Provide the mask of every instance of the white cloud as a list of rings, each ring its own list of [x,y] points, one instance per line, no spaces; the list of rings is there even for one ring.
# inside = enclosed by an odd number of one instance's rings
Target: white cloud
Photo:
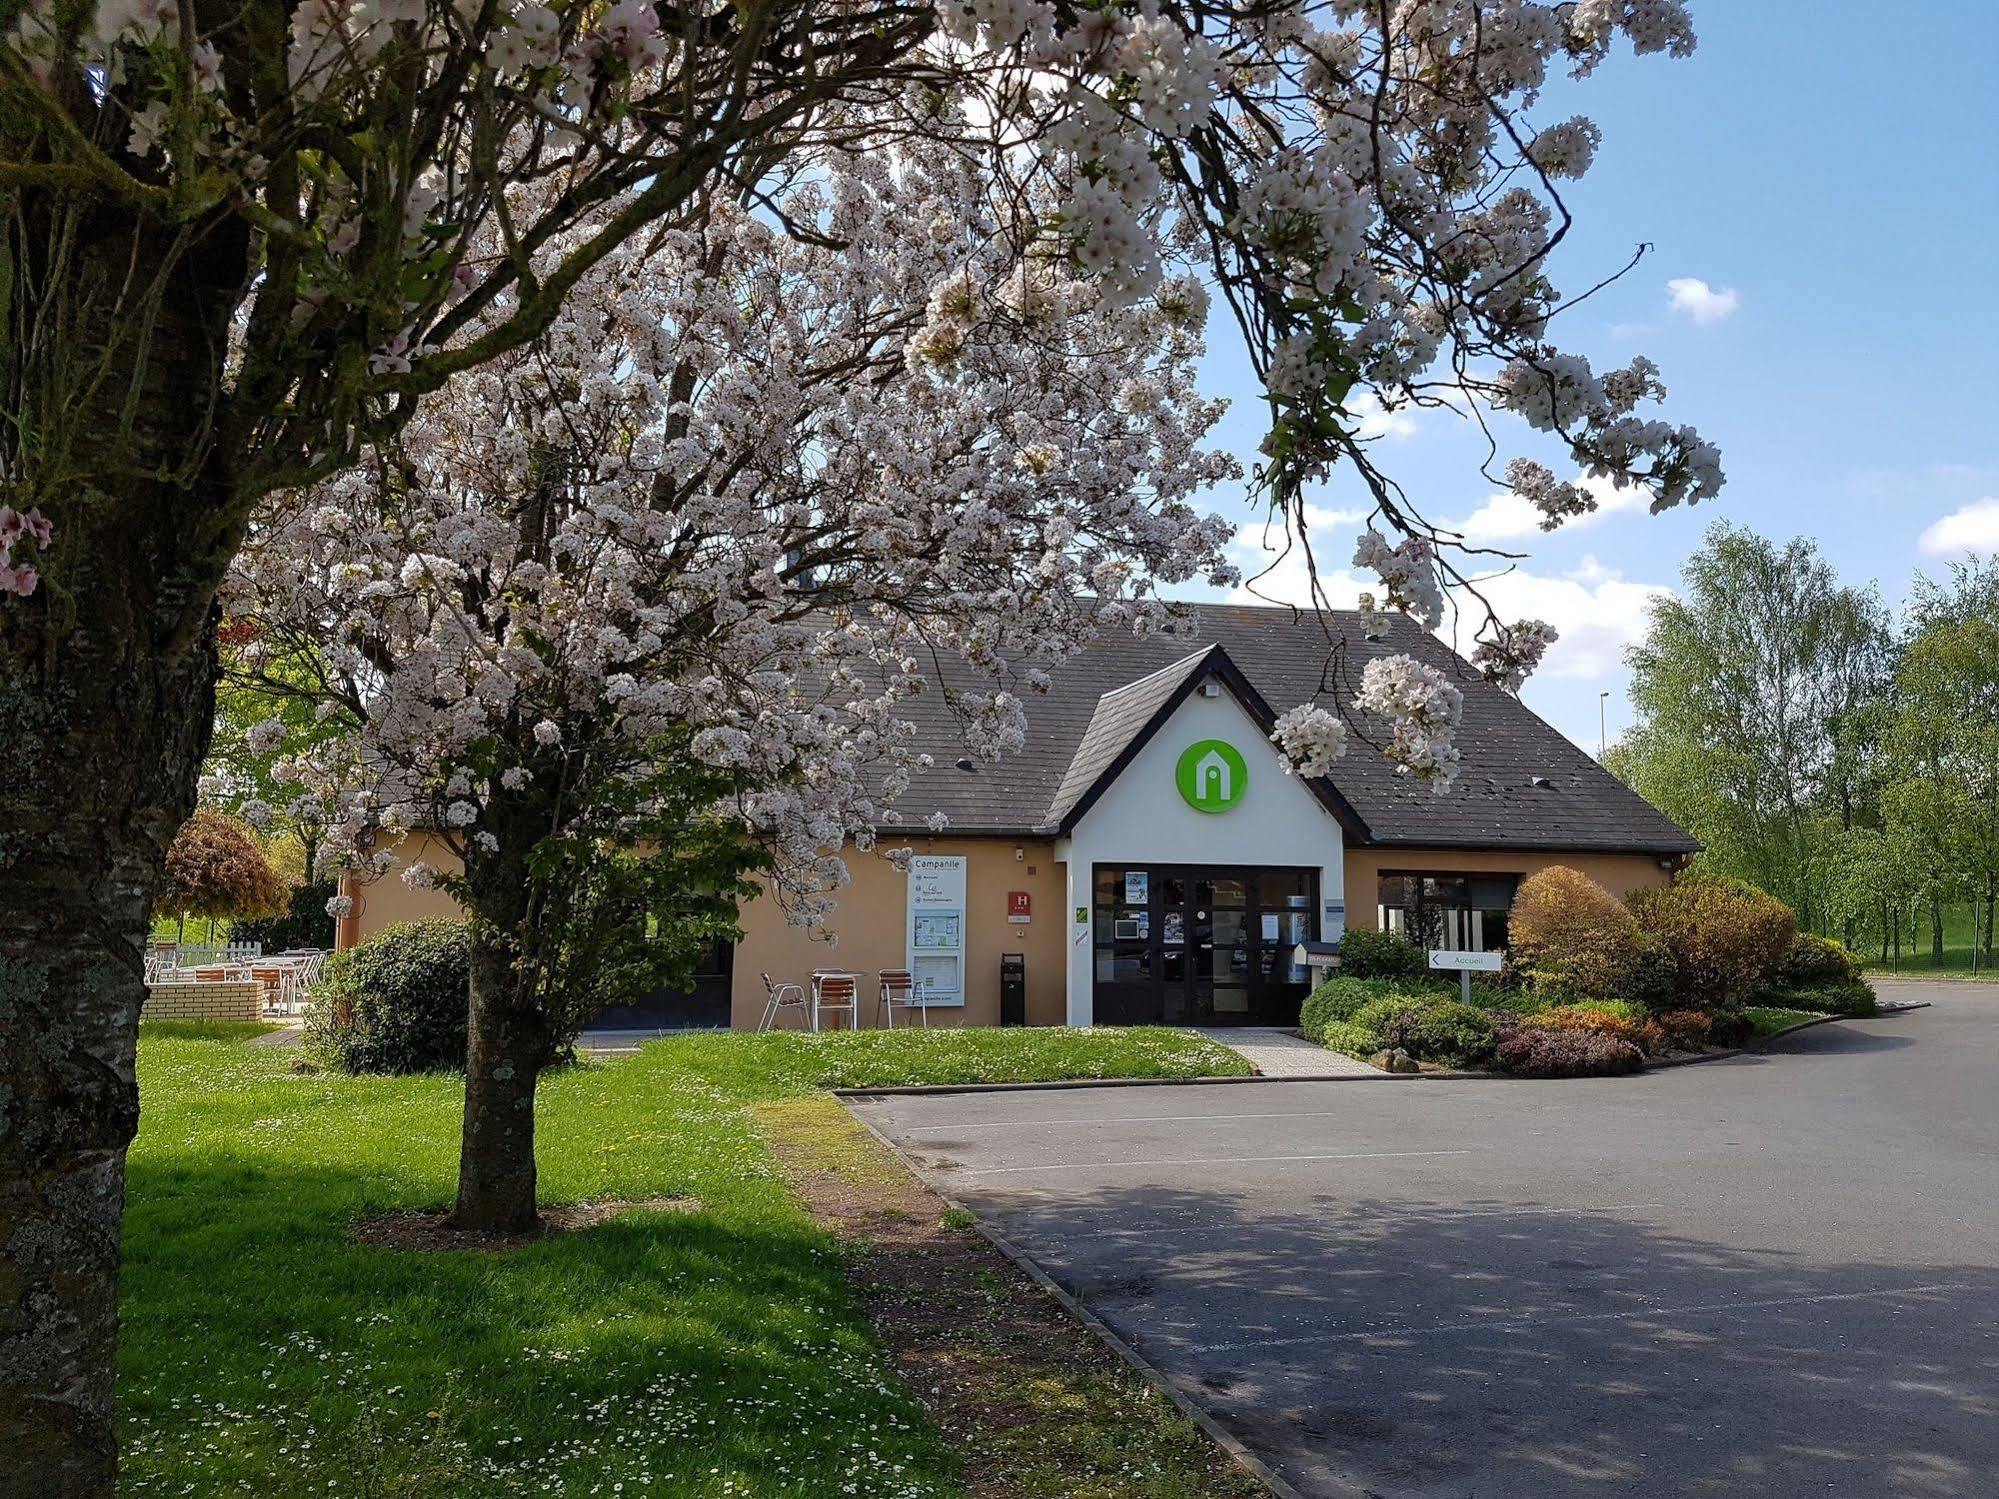
[[[1958,556],[1973,552],[1999,552],[1999,497],[1985,497],[1969,503],[1938,520],[1923,531],[1918,541],[1919,551],[1928,556]]]
[[[1305,606],[1312,602],[1307,552],[1293,537],[1285,550],[1285,534],[1278,524],[1255,521],[1241,528],[1228,551],[1244,580],[1230,594],[1231,603],[1289,603]],[[1363,584],[1346,569],[1367,512],[1308,505],[1305,514],[1312,563],[1316,566],[1321,586],[1335,608],[1355,608]]]
[[[1362,440],[1384,439],[1391,441],[1405,440],[1416,435],[1420,425],[1421,409],[1405,404],[1391,411],[1383,407],[1378,395],[1366,390],[1346,403],[1346,410],[1356,421],[1355,434]]]
[[[1705,280],[1694,278],[1675,278],[1667,282],[1670,305],[1675,310],[1687,312],[1695,323],[1704,325],[1725,319],[1736,310],[1739,298],[1735,289],[1714,290]]]
[[[1532,504],[1511,491],[1497,492],[1467,518],[1447,524],[1446,529],[1458,532],[1469,542],[1480,544],[1513,541],[1543,535],[1540,523],[1543,515]],[[1568,519],[1559,530],[1569,532],[1597,522],[1609,515],[1646,507],[1651,499],[1648,491],[1638,486],[1620,486],[1601,480],[1581,478],[1576,481],[1597,503],[1597,510]]]
[[[1552,624],[1561,636],[1544,660],[1538,676],[1564,678],[1602,678],[1622,668],[1624,651],[1644,638],[1652,604],[1672,591],[1661,585],[1630,581],[1590,556],[1576,569],[1553,576],[1518,570],[1479,583],[1479,590],[1504,622],[1536,617]],[[1475,628],[1476,621],[1466,617],[1466,627]]]
[[[1588,555],[1576,568],[1553,575],[1518,569],[1480,581],[1476,587],[1504,623],[1535,617],[1553,625],[1560,637],[1545,658],[1537,678],[1604,679],[1622,669],[1624,650],[1644,639],[1652,603],[1672,591],[1663,585],[1632,581]],[[1360,517],[1352,512],[1309,510],[1320,586],[1331,608],[1354,608],[1362,591],[1379,589],[1378,582],[1355,574],[1347,565]],[[1290,603],[1307,608],[1313,603],[1303,552],[1294,545],[1293,552],[1253,584],[1246,582],[1230,595],[1232,603]],[[1458,596],[1459,617],[1446,619],[1438,635],[1466,653],[1484,613],[1476,600]],[[1271,564],[1272,555],[1263,549],[1259,526],[1240,532],[1233,553],[1246,578]]]

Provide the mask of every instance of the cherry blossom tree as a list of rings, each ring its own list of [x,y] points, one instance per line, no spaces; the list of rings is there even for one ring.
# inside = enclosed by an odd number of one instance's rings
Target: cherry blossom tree
[[[1027,704],[1061,660],[1101,629],[1151,627],[1167,612],[1156,590],[1193,579],[1226,584],[1228,524],[1187,502],[1236,468],[1200,443],[1221,408],[1194,389],[1203,298],[1184,280],[1106,312],[1091,281],[996,232],[989,183],[958,154],[934,145],[857,158],[760,193],[756,206],[716,204],[704,226],[615,251],[583,278],[555,325],[526,350],[456,379],[357,469],[285,499],[239,557],[224,601],[275,663],[316,650],[325,709],[352,732],[291,765],[303,795],[329,804],[335,849],[366,874],[392,873],[382,830],[434,829],[463,869],[400,871],[421,884],[444,878],[473,915],[470,1048],[457,1224],[515,1230],[535,1222],[533,1104],[536,1076],[583,1017],[572,999],[600,993],[576,907],[614,866],[627,904],[607,918],[714,921],[711,897],[736,898],[753,868],[801,923],[822,920],[851,848],[869,852],[920,758],[906,704],[938,672],[973,753],[992,760],[1023,743]],[[297,672],[263,680],[274,693],[296,692]]]
[[[114,1469],[110,1398],[124,1150],[137,1116],[133,1063],[143,935],[171,835],[190,810],[212,714],[217,590],[263,496],[325,481],[393,440],[425,395],[546,335],[582,279],[634,236],[698,231],[718,205],[908,138],[947,141],[993,189],[995,235],[1059,258],[1113,316],[1194,273],[1224,302],[1266,386],[1272,420],[1259,479],[1285,544],[1307,547],[1305,486],[1348,471],[1372,494],[1387,594],[1428,605],[1416,574],[1459,596],[1486,560],[1431,524],[1375,463],[1353,412],[1360,397],[1519,417],[1551,463],[1647,489],[1660,506],[1705,498],[1721,483],[1716,454],[1691,430],[1642,414],[1664,391],[1649,360],[1602,372],[1553,343],[1549,257],[1569,229],[1563,185],[1588,170],[1599,133],[1587,119],[1535,119],[1551,71],[1589,75],[1622,37],[1639,53],[1687,54],[1694,36],[1680,0],[1114,0],[730,0],[0,0],[0,502],[11,512],[0,567],[0,763],[15,824],[0,851],[0,1078],[11,1099],[0,1147],[0,1251],[12,1297],[0,1321],[0,1445],[51,1494],[108,1492]],[[1556,524],[1591,501],[1540,458],[1498,452],[1490,464]],[[1430,686],[1403,762],[1412,774],[1445,777],[1449,699]],[[1479,630],[1510,667],[1523,633],[1487,615]]]

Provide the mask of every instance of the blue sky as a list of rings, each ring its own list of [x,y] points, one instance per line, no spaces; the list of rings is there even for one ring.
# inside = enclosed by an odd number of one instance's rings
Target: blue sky
[[[1593,172],[1568,195],[1578,222],[1553,264],[1556,284],[1572,295],[1621,264],[1641,240],[1654,248],[1625,279],[1555,323],[1559,340],[1606,369],[1642,352],[1659,363],[1670,394],[1664,415],[1694,424],[1721,446],[1728,484],[1717,502],[1650,517],[1642,506],[1603,513],[1550,535],[1526,531],[1477,470],[1484,445],[1446,413],[1398,423],[1376,454],[1433,521],[1468,520],[1529,559],[1490,589],[1503,614],[1544,616],[1565,633],[1524,697],[1578,742],[1596,748],[1599,692],[1607,689],[1610,737],[1629,721],[1621,649],[1642,632],[1645,608],[1716,519],[1782,539],[1808,533],[1850,581],[1878,580],[1884,599],[1899,606],[1913,574],[1968,546],[1999,552],[1999,380],[1993,375],[1999,304],[1989,276],[1999,261],[1999,2],[1916,0],[1901,8],[1794,0],[1693,0],[1700,49],[1686,61],[1617,56],[1582,86],[1551,91],[1534,115],[1538,123],[1586,112],[1605,134]],[[1263,413],[1240,351],[1218,326],[1206,375],[1210,390],[1237,395],[1220,437],[1247,461],[1253,459]],[[1356,524],[1325,531],[1322,571],[1345,565]],[[1519,425],[1508,426],[1501,450],[1551,458]],[[1312,502],[1334,512],[1361,504],[1337,479]],[[1217,507],[1257,529],[1240,494],[1217,494]],[[1669,282],[1702,282],[1675,305]]]

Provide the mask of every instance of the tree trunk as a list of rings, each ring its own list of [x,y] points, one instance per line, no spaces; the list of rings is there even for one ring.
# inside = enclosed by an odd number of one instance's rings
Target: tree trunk
[[[1884,904],[1882,915],[1881,950],[1880,961],[1885,965],[1889,960],[1890,924],[1891,919],[1892,905]]]
[[[1999,893],[1989,881],[1984,904],[1984,929],[1982,941],[1983,955],[1989,965],[1993,956],[1993,928],[1995,912],[1995,906],[1999,904]]]
[[[1941,969],[1945,963],[1944,930],[1944,916],[1942,901],[1933,901],[1931,905],[1932,947],[1933,967]]]
[[[458,1191],[450,1226],[465,1230],[525,1232],[536,1228],[535,1097],[538,1075],[547,1055],[545,1031],[533,1017],[518,1014],[508,954],[475,937],[468,1016],[467,1076]]]
[[[182,259],[178,241],[102,201],[63,202],[24,190],[0,196],[0,502],[42,507],[56,529],[51,548],[25,556],[42,574],[31,597],[0,602],[0,1064],[0,1491],[52,1499],[113,1494],[116,1478],[114,1403],[118,1271],[127,1148],[139,1121],[135,1061],[145,945],[168,844],[191,810],[214,715],[214,595],[235,541],[232,483],[204,436],[214,428],[229,318],[245,275],[244,243],[218,231]]]
[[[528,855],[534,839],[523,826],[508,826],[503,812],[492,813],[502,847],[491,853],[471,852],[465,870],[474,912],[468,1011],[468,1055],[459,1183],[451,1227],[474,1231],[527,1232],[536,1228],[535,1095],[539,1072],[550,1058],[547,1020],[533,1000],[533,987],[516,968],[517,936],[528,917]]]
[[[137,1123],[136,1026],[144,999],[143,956],[167,845],[189,809],[212,718],[213,637],[164,662],[135,647],[115,609],[95,610],[63,643],[59,672],[40,677],[0,667],[0,717],[15,731],[0,748],[0,780],[27,793],[9,795],[9,828],[0,838],[0,1450],[1,1490],[42,1496],[109,1495],[115,1484],[114,1373],[125,1152]]]

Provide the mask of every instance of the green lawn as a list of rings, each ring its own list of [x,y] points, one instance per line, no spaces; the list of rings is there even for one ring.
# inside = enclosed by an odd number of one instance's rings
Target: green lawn
[[[1967,905],[1945,907],[1943,963],[1932,962],[1931,930],[1927,908],[1920,912],[1911,944],[1909,932],[1904,932],[1905,942],[1898,965],[1891,950],[1890,958],[1883,962],[1878,931],[1856,943],[1870,974],[1877,976],[1903,975],[1917,977],[1932,975],[1966,978],[1974,976],[1973,914]],[[1999,974],[1981,949],[1976,954],[1976,978],[1999,980]],[[1982,913],[1978,921],[1982,930]]]
[[[1981,948],[1975,952],[1976,966],[1974,971],[1974,949],[1966,932],[1961,942],[1946,945],[1942,965],[1933,964],[1926,930],[1920,948],[1912,954],[1906,947],[1898,964],[1892,959],[1886,963],[1880,962],[1878,946],[1866,953],[1866,970],[1871,977],[1879,978],[1936,976],[1999,981],[1999,968],[1987,960]]]
[[[959,1466],[890,1369],[846,1283],[840,1253],[781,1184],[747,1110],[827,1084],[1241,1072],[1240,1059],[1197,1038],[1156,1031],[1072,1033],[1039,1031],[678,1038],[650,1044],[636,1058],[556,1072],[542,1085],[540,1169],[544,1201],[693,1197],[700,1211],[638,1213],[502,1255],[394,1251],[356,1246],[347,1230],[355,1215],[445,1204],[455,1175],[461,1083],[451,1076],[372,1080],[293,1072],[294,1049],[240,1044],[260,1027],[145,1026],[140,1053],[143,1119],[130,1159],[121,1359],[125,1489],[132,1494],[425,1494],[946,1495],[961,1492]]]

